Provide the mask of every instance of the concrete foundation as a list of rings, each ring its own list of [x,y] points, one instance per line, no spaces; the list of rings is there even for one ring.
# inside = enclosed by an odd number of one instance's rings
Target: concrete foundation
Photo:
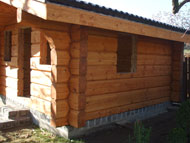
[[[30,110],[33,122],[33,123],[54,133],[55,134],[62,136],[66,138],[74,138],[83,135],[91,133],[96,131],[101,130],[105,128],[109,128],[113,126],[111,125],[114,123],[120,122],[118,123],[120,124],[128,122],[132,122],[138,120],[143,120],[167,111],[168,107],[171,107],[171,103],[169,102],[164,102],[159,104],[158,104],[130,111],[112,115],[92,120],[86,121],[86,123],[85,127],[79,128],[75,128],[70,126],[66,126],[54,128],[55,127],[50,126],[50,117],[38,111],[31,109]],[[6,97],[6,99],[4,99],[8,103],[12,102],[15,104],[21,104],[21,102],[17,103],[15,102],[17,101],[12,101],[15,99],[10,99]],[[4,96],[3,97],[2,96],[0,97],[2,100]]]

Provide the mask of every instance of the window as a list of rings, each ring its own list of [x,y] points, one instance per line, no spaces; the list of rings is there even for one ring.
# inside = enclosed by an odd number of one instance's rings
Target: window
[[[5,31],[4,36],[4,61],[11,61],[11,48],[12,44],[11,46],[12,42],[12,32],[10,31]]]
[[[136,36],[134,35],[125,35],[123,34],[118,36],[118,42],[117,59],[117,72],[121,73],[134,72],[136,71]]]
[[[41,34],[41,38],[40,41],[41,39],[40,44],[40,64],[52,65],[51,64],[51,54],[50,53],[51,51],[49,43],[45,38],[43,34]]]

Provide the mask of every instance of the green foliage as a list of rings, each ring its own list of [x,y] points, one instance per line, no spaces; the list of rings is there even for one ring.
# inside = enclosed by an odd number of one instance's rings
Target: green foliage
[[[188,100],[183,103],[182,104],[177,112],[176,117],[176,121],[178,126],[182,128],[187,132],[189,132],[190,126],[190,101]]]
[[[187,143],[188,138],[187,137],[186,131],[182,128],[175,128],[169,133],[168,138],[168,142],[171,143]]]
[[[134,135],[133,139],[131,136],[129,136],[128,141],[130,143],[134,143],[132,142],[137,143],[149,143],[150,141],[151,128],[145,128],[143,124],[140,122],[135,122],[134,127]]]

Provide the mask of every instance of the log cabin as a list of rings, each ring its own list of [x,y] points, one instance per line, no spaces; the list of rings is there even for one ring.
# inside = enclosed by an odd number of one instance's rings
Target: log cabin
[[[31,113],[34,123],[53,132],[69,138],[84,134],[95,127],[122,120],[139,120],[165,111],[168,106],[173,102],[182,102],[182,96],[183,50],[185,42],[190,42],[190,34],[183,29],[126,13],[87,3],[81,1],[69,0],[0,0],[0,92],[1,96],[17,104],[30,108]]]

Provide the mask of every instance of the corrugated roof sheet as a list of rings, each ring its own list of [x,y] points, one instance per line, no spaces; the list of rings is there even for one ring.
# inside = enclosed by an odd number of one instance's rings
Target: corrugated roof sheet
[[[103,6],[95,5],[97,4],[88,3],[83,1],[73,0],[46,0],[46,2],[54,3],[71,7],[80,9],[89,11],[94,12],[101,14],[102,14],[115,17],[132,21],[157,27],[162,28],[169,30],[183,33],[186,32],[188,34],[190,34],[190,31],[186,31],[185,29],[177,27],[164,23],[163,23],[149,19],[141,17],[136,15],[130,14],[126,12],[119,11],[115,9],[107,8]]]

